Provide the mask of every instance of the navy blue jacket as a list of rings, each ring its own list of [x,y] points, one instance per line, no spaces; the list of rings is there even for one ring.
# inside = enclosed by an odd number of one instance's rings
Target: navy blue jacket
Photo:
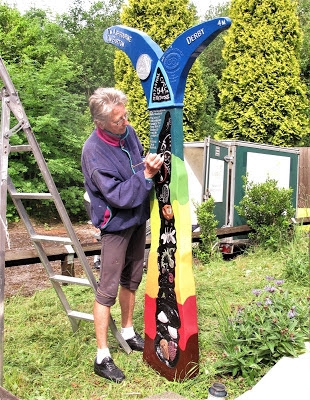
[[[150,212],[149,195],[153,185],[152,179],[145,179],[143,163],[135,167],[135,165],[141,163],[143,155],[143,149],[134,129],[128,125],[125,134],[121,136],[95,129],[86,141],[83,147],[82,154],[82,169],[84,176],[84,181],[85,187],[90,199],[91,207],[91,218],[93,225],[107,232],[114,232],[144,223],[149,217]]]

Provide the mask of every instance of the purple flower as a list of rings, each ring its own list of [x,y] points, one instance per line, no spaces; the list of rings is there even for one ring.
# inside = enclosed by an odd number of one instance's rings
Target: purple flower
[[[266,276],[266,280],[271,281],[275,280],[274,279],[274,277],[270,276]]]
[[[299,314],[295,311],[296,307],[294,306],[292,306],[288,313],[288,316],[290,319],[295,317],[295,316]]]
[[[267,291],[271,293],[274,293],[276,291],[276,287],[272,286],[267,286],[263,289],[265,289],[265,291]]]
[[[257,307],[258,306],[262,306],[262,302],[256,302]]]
[[[238,306],[237,312],[237,316],[241,314],[243,311],[245,307],[243,306]]]
[[[281,285],[286,281],[284,280],[275,280],[275,284],[277,285]]]
[[[265,301],[265,305],[267,306],[272,304],[272,300],[271,299],[267,297]]]
[[[259,296],[262,292],[262,290],[260,289],[253,289],[252,292],[255,296]]]

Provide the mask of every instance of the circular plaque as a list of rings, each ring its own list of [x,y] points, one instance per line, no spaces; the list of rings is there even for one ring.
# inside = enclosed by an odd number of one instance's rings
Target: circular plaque
[[[147,54],[144,54],[140,55],[137,61],[136,68],[137,73],[138,77],[142,80],[146,80],[149,76],[151,71],[151,59]]]

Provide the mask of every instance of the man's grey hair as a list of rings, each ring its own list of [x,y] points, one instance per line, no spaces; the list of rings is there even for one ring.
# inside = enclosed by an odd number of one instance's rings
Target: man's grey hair
[[[96,125],[100,124],[100,126],[104,128],[105,124],[109,119],[110,114],[115,105],[118,105],[122,104],[126,106],[128,100],[125,94],[121,90],[114,88],[99,88],[89,97],[89,106],[91,115],[93,120]]]

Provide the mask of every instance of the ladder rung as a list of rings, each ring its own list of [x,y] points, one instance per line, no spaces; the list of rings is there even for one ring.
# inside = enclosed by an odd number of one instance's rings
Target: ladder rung
[[[32,147],[29,145],[14,145],[10,147],[10,152],[17,152],[32,151]]]
[[[72,240],[70,238],[66,237],[53,236],[43,235],[31,235],[31,240],[37,242],[44,241],[48,241],[52,242],[52,241],[64,243],[69,244],[73,244]]]
[[[49,193],[28,193],[22,192],[24,193],[14,192],[16,193],[11,193],[11,197],[15,198],[24,199],[53,199],[53,196]]]
[[[52,276],[51,275],[50,280],[64,283],[71,284],[75,284],[85,286],[90,286],[91,288],[91,285],[88,279],[84,278],[79,278],[62,275],[56,274]]]
[[[94,319],[93,314],[86,313],[77,311],[71,311],[67,313],[68,317],[72,317],[77,319],[81,319],[89,321],[94,321]]]

